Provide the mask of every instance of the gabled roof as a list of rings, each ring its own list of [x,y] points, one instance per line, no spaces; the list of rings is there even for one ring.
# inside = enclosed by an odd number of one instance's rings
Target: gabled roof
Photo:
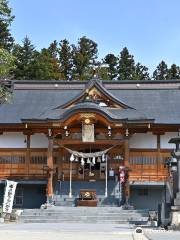
[[[86,107],[91,105],[91,109],[93,112],[93,108],[102,112],[104,111],[115,119],[125,119],[141,121],[143,119],[155,119],[154,124],[176,124],[180,125],[180,81],[103,81],[103,83],[93,80],[89,84],[85,81],[68,82],[62,81],[26,81],[20,80],[14,82],[14,88],[12,97],[9,103],[0,105],[0,124],[17,124],[22,123],[21,119],[61,119],[67,115],[67,113],[74,113],[80,111],[85,111]],[[88,86],[92,86],[93,83],[99,91],[99,84],[104,97],[107,91],[108,93],[108,97],[113,96],[113,101],[117,100],[130,108],[105,108],[91,102],[81,102],[81,100],[67,109],[59,108],[56,106],[65,106],[67,102],[70,103],[73,99],[77,99]]]
[[[113,103],[118,107],[120,107],[124,109],[131,108],[129,109],[134,109],[123,102],[121,101],[112,94],[103,86],[102,81],[96,80],[97,79],[92,79],[87,83],[85,88],[83,89],[81,93],[80,93],[74,98],[73,98],[69,101],[64,104],[57,107],[55,108],[58,109],[64,109],[69,107],[70,106],[83,101],[90,90],[95,89],[99,91],[107,100],[112,102]]]

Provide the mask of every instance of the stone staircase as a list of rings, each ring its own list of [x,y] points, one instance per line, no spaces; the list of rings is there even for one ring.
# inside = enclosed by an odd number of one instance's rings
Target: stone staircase
[[[46,209],[25,209],[20,217],[20,222],[29,223],[99,223],[103,224],[107,223],[112,224],[135,224],[139,225],[143,224],[144,225],[148,223],[148,217],[149,215],[148,210],[124,210],[119,207],[57,207],[56,206]]]

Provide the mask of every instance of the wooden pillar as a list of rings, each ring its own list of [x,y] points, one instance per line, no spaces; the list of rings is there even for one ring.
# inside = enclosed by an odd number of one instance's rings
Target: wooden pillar
[[[160,164],[159,164],[161,160],[161,145],[160,147],[161,143],[160,144],[161,135],[159,134],[157,134],[157,176],[158,178],[159,168]]]
[[[47,192],[47,201],[48,203],[52,203],[53,197],[53,139],[54,138],[50,137],[48,139],[48,146],[47,161],[48,171],[48,175]]]
[[[58,166],[59,168],[59,174],[60,172],[59,178],[60,180],[64,180],[62,179],[63,165],[63,148],[60,148],[59,152],[60,156],[59,160],[60,158],[60,161]]]
[[[124,141],[124,165],[125,167],[129,167],[129,139],[126,137]],[[127,177],[125,185],[125,199],[127,204],[128,204],[130,196],[130,189],[129,180]],[[128,177],[128,173],[127,171],[127,175]]]
[[[124,143],[124,166],[127,167],[129,166],[129,139],[127,138],[125,138]]]
[[[26,159],[25,163],[26,167],[26,173],[28,177],[29,175],[30,164],[31,152],[30,146],[31,144],[31,134],[27,134],[26,137]]]

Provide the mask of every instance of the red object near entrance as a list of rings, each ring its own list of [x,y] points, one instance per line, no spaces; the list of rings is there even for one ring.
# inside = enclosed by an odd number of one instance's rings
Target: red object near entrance
[[[125,182],[125,171],[124,170],[120,170],[119,175],[119,179],[121,184]]]

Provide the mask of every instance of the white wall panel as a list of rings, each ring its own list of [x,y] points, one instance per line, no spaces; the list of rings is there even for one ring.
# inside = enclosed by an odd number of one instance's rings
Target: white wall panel
[[[23,133],[7,132],[6,132],[1,135],[0,136],[0,148],[26,148],[26,143],[24,141],[25,139],[25,135],[24,137]]]
[[[153,149],[157,148],[157,139],[156,135],[154,135],[151,133],[138,133],[134,134],[130,139],[129,142],[129,147],[132,148],[136,148],[140,149],[147,148]]]
[[[44,135],[46,134],[33,134],[35,135],[31,135],[31,148],[47,148],[48,146],[48,138]]]
[[[175,132],[168,132],[163,135],[161,135],[161,148],[164,149],[174,149],[175,148],[175,144],[169,144],[168,141],[172,138],[177,136],[177,133]]]

